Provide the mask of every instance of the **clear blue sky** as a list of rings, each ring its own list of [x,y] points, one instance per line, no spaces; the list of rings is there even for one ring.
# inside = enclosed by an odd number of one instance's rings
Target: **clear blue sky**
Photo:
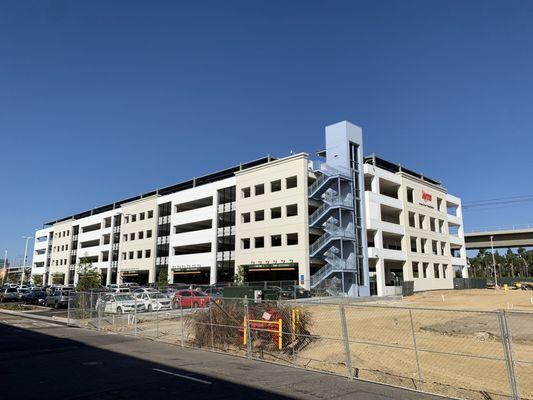
[[[21,236],[31,234],[44,222],[268,154],[287,156],[290,150],[313,153],[322,147],[324,125],[346,119],[364,127],[366,153],[376,153],[443,181],[450,191],[467,201],[532,194],[533,102],[533,2],[529,1],[271,1],[142,1],[31,1],[5,0],[0,3],[0,147],[2,155],[0,178],[0,250],[7,248],[11,256],[20,256],[25,248]],[[533,205],[465,212],[466,228],[487,225],[533,222]]]

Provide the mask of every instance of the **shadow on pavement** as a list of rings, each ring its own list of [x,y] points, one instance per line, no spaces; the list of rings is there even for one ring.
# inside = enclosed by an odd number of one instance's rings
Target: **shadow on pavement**
[[[117,353],[73,340],[0,323],[0,398],[8,398],[19,395],[26,400],[54,398],[61,399],[162,399],[171,399],[176,400],[185,398],[204,399],[282,399],[294,398],[219,379]],[[243,371],[242,381],[246,383],[246,372]],[[135,338],[132,342],[132,351],[135,351]]]

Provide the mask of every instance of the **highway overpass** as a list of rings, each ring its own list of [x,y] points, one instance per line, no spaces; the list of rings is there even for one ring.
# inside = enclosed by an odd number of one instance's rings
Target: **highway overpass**
[[[478,249],[487,249],[491,248],[491,235],[493,238],[494,248],[505,248],[528,247],[533,247],[533,224],[521,225],[504,227],[480,229],[473,232],[464,233],[465,239],[465,245],[467,250]]]

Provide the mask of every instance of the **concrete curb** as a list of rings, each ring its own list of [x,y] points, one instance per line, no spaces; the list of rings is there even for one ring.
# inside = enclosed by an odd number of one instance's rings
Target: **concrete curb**
[[[63,317],[50,316],[43,316],[32,314],[27,311],[16,311],[0,309],[0,314],[4,314],[32,319],[39,320],[56,323],[63,325],[68,325],[68,319]]]

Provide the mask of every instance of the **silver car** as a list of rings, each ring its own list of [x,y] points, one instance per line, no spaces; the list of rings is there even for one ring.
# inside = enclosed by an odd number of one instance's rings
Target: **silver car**
[[[10,287],[6,288],[2,288],[0,292],[0,302],[9,301],[14,301],[19,299],[19,295],[18,291],[16,287]]]
[[[108,313],[119,314],[136,312],[135,311],[136,308],[138,312],[144,311],[145,307],[143,302],[135,300],[133,296],[129,294],[117,293],[110,293],[112,294],[107,294],[98,299],[96,303],[96,310]]]
[[[158,291],[144,291],[146,292],[135,293],[137,300],[143,303],[146,310],[149,311],[153,311],[168,310],[172,309],[171,300]]]

